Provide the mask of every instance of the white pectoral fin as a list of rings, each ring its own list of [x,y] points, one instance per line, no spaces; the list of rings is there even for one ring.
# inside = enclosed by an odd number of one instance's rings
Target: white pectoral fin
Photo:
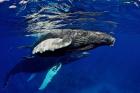
[[[41,85],[38,89],[40,90],[44,90],[51,81],[56,74],[57,74],[60,69],[62,65],[61,63],[59,64],[58,64],[54,66],[50,69],[48,71]]]
[[[44,40],[41,42],[36,46],[34,48],[32,52],[32,54],[41,53],[45,52],[46,51],[54,51],[54,50],[69,46],[71,44],[72,40],[67,38],[62,38],[64,39],[58,38],[52,38]]]

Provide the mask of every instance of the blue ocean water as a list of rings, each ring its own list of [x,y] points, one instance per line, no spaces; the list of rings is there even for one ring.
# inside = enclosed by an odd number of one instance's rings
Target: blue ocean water
[[[140,59],[140,41],[140,24],[139,26],[140,18],[140,7],[139,9],[140,2],[137,0],[29,0],[27,4],[19,4],[20,0],[0,0],[0,43],[1,41],[0,47],[1,51],[0,58],[0,93],[140,93]],[[41,14],[53,13],[51,12],[60,13],[68,13],[83,12],[91,14],[92,13],[99,12],[99,15],[93,16],[88,15],[83,17],[93,18],[99,21],[93,22],[89,20],[77,22],[78,21],[64,21],[60,24],[65,24],[63,28],[77,29],[92,30],[97,30],[109,33],[113,33],[113,36],[117,39],[113,47],[105,46],[100,47],[96,49],[90,50],[90,55],[85,58],[82,58],[76,61],[66,65],[61,68],[61,69],[44,90],[40,91],[38,89],[44,77],[45,77],[46,71],[41,72],[37,73],[37,76],[29,82],[27,82],[28,78],[30,77],[30,73],[21,72],[16,74],[11,77],[6,88],[3,88],[3,84],[5,79],[6,74],[17,64],[20,63],[24,56],[30,55],[30,49],[20,49],[17,47],[24,45],[30,45],[35,42],[36,38],[32,37],[25,37],[29,34],[27,31],[30,24],[33,25],[25,19],[28,14],[32,14],[37,13],[41,8],[46,6],[50,6],[46,8],[48,13],[44,12]],[[73,20],[79,18],[78,14],[75,14]],[[45,17],[37,21],[45,20]],[[61,8],[55,8],[59,6]],[[48,62],[51,60],[47,60]],[[11,7],[9,6],[14,5]],[[39,61],[42,62],[42,60]]]

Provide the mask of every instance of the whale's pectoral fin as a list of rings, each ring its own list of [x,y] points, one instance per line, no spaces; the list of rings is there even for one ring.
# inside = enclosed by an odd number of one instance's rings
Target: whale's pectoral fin
[[[61,38],[52,38],[46,39],[41,42],[37,45],[35,46],[32,52],[32,54],[41,53],[48,51],[56,51],[54,50],[60,49],[66,47],[70,45],[72,41],[72,39],[68,37],[65,37]]]
[[[31,81],[36,75],[36,73],[32,73],[34,74],[31,74],[29,78],[28,77],[27,82]]]
[[[38,89],[41,90],[45,89],[49,83],[50,83],[53,78],[58,72],[60,69],[62,65],[61,63],[58,64],[49,69],[41,85]]]

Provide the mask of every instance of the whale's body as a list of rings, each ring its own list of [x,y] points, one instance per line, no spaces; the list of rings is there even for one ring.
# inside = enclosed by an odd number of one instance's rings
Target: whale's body
[[[115,38],[108,34],[102,32],[92,31],[75,30],[71,30],[67,29],[69,30],[53,31],[48,33],[44,33],[41,35],[33,46],[32,48],[32,52],[33,58],[27,59],[18,64],[8,73],[5,81],[5,85],[7,85],[8,81],[11,76],[21,72],[25,72],[34,73],[43,71],[47,71],[47,73],[42,83],[38,89],[41,90],[45,89],[52,79],[58,72],[64,64],[68,64],[69,63],[77,60],[84,57],[88,54],[83,52],[85,52],[85,51],[96,48],[97,47],[107,45],[113,45],[115,41]],[[29,77],[28,81],[29,81],[37,74],[34,74]],[[47,60],[45,59],[50,57],[52,58],[55,57],[55,60],[51,60],[49,59]]]

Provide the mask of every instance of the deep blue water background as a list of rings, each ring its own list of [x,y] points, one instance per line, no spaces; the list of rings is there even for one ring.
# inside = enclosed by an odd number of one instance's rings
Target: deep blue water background
[[[60,71],[54,78],[47,88],[43,91],[37,91],[38,86],[43,78],[45,74],[40,72],[30,83],[26,82],[26,81],[30,74],[21,73],[16,75],[11,78],[7,88],[3,90],[2,86],[4,81],[4,77],[9,70],[16,65],[23,56],[27,55],[31,52],[26,49],[17,49],[18,46],[31,44],[35,40],[32,38],[26,38],[24,35],[26,34],[25,29],[27,24],[23,20],[23,15],[27,15],[25,11],[18,16],[16,14],[17,10],[5,8],[12,2],[17,2],[12,0],[9,4],[8,2],[0,4],[0,47],[1,51],[0,56],[0,93],[140,93],[140,48],[140,24],[139,26],[140,18],[140,8],[135,6],[134,4],[125,4],[120,2],[116,0],[108,2],[103,0],[96,0],[99,1],[94,3],[90,0],[76,1],[72,3],[74,4],[70,11],[80,11],[78,10],[85,11],[110,11],[107,15],[99,18],[103,18],[107,19],[112,20],[118,23],[117,27],[113,29],[114,35],[116,38],[116,42],[114,47],[109,47],[105,46],[89,51],[92,53],[86,58],[78,60],[79,61],[64,66]],[[103,25],[102,30],[106,29]]]

